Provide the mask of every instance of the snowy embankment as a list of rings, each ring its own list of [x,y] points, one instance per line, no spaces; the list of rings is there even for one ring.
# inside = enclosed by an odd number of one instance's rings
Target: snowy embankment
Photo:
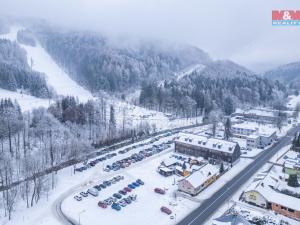
[[[37,41],[37,46],[33,47],[18,43],[26,51],[28,63],[30,66],[33,61],[32,69],[45,74],[47,82],[51,87],[53,87],[57,94],[66,96],[69,95],[76,96],[81,101],[86,101],[89,99],[93,98],[92,94],[87,90],[82,87],[72,80],[69,75],[62,70],[51,57],[41,45]],[[12,26],[9,34],[0,35],[0,38],[5,39],[12,41],[17,41],[17,32],[24,28],[16,26]],[[32,107],[36,107],[33,104]],[[21,105],[23,103],[19,102]]]

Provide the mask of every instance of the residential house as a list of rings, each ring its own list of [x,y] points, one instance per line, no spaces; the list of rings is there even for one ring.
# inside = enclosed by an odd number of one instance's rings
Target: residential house
[[[219,172],[219,170],[216,166],[209,164],[207,164],[199,170],[194,172],[194,173],[178,182],[178,190],[189,194],[193,196],[197,195],[200,192],[216,180]]]
[[[279,190],[276,189],[276,184],[278,181],[273,177],[267,176],[267,178],[253,182],[246,190],[243,194],[243,200],[249,203],[263,208],[270,209],[275,212],[294,219],[300,219],[300,199],[283,193]]]

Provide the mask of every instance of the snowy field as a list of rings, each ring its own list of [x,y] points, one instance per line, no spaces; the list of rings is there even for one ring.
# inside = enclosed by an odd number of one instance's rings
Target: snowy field
[[[27,111],[32,109],[33,108],[44,107],[48,107],[49,105],[49,100],[47,99],[43,99],[35,97],[30,95],[24,94],[18,93],[20,92],[15,92],[3,89],[0,88],[0,98],[4,98],[2,99],[9,98],[13,100],[13,101],[16,100],[19,104],[21,108],[22,111]],[[52,102],[51,100],[50,103]]]

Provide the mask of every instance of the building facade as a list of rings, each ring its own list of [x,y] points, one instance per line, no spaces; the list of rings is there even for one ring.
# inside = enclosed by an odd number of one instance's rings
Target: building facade
[[[226,161],[224,162],[232,163],[236,162],[239,158],[241,153],[240,152],[240,147],[238,143],[217,139],[213,138],[209,138],[193,134],[189,134],[181,133],[175,140],[175,152],[183,154],[190,156],[198,157],[202,157],[207,160],[213,160],[217,162]]]

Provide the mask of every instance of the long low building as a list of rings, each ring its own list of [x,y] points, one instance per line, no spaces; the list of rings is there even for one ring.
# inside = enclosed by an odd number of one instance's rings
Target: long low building
[[[214,138],[210,138],[203,136],[193,134],[185,133],[180,133],[175,140],[175,152],[183,154],[190,156],[198,157],[202,157],[207,160],[213,160],[219,162],[224,161],[229,163],[233,163],[240,158],[240,147],[238,143]]]
[[[264,208],[269,209],[275,212],[294,219],[300,219],[300,199],[283,193],[276,189],[279,181],[277,177],[273,176],[267,175],[264,179],[255,181],[251,183],[249,187],[247,188],[243,194],[243,200],[251,204]]]

